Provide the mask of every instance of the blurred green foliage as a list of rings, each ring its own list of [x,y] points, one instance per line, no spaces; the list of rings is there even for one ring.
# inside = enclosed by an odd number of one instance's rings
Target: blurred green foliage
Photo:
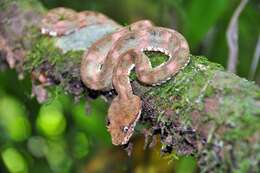
[[[66,127],[66,121],[63,115],[62,109],[62,105],[56,99],[54,102],[53,100],[50,104],[44,105],[40,108],[40,111],[36,121],[38,129],[46,136],[51,137],[53,137],[61,135],[64,131]]]
[[[140,173],[166,172],[191,173],[196,171],[196,160],[191,157],[185,157],[170,164],[159,156],[159,146],[150,150],[143,150],[143,141],[138,140],[133,152],[133,156],[129,159],[123,149],[112,146],[110,137],[106,130],[105,121],[107,106],[101,99],[90,101],[86,104],[84,99],[76,103],[68,96],[60,93],[63,93],[54,87],[51,99],[41,107],[31,95],[31,81],[27,78],[21,81],[17,80],[17,74],[13,71],[9,70],[0,73],[0,172],[22,173],[26,172],[45,173],[53,172],[57,173],[76,172],[133,172]],[[236,0],[220,0],[216,1],[200,0],[120,0],[41,0],[46,8],[52,8],[60,6],[70,7],[79,11],[84,10],[93,10],[102,12],[123,25],[127,24],[140,19],[150,19],[157,25],[174,28],[181,32],[187,39],[190,45],[192,54],[202,54],[214,61],[226,66],[228,51],[225,35],[228,24],[235,9],[240,1]],[[239,55],[238,74],[247,78],[258,36],[260,32],[260,2],[256,0],[251,0],[243,11],[239,20]],[[260,69],[259,64],[255,80],[260,82]]]
[[[14,148],[6,148],[2,153],[2,157],[5,164],[8,170],[12,173],[27,173],[28,171],[27,163],[26,162],[23,156]]]
[[[30,124],[21,103],[20,103],[14,98],[7,96],[0,98],[0,117],[1,121],[0,123],[3,129],[9,138],[14,141],[22,141],[28,138],[30,134]]]

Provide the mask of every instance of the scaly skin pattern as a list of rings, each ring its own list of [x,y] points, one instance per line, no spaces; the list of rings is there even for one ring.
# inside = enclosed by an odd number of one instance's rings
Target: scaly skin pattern
[[[147,85],[160,85],[168,80],[188,64],[189,60],[189,49],[188,44],[184,37],[179,33],[168,28],[156,27],[148,20],[142,20],[125,27],[122,27],[102,14],[89,11],[85,11],[77,13],[75,11],[63,8],[57,8],[50,11],[42,21],[41,29],[43,34],[47,34],[53,36],[60,36],[68,34],[81,28],[101,23],[118,26],[118,30],[112,33],[106,35],[102,38],[98,40],[86,50],[82,58],[80,73],[82,82],[90,89],[107,91],[114,88],[118,94],[113,100],[108,111],[108,121],[107,128],[111,135],[113,145],[126,145],[133,134],[135,126],[139,119],[141,114],[142,103],[141,98],[133,94],[129,79],[129,73],[135,66],[135,71],[140,82]],[[152,68],[149,58],[144,53],[144,51],[157,51],[169,56],[168,61],[154,68]]]
[[[78,13],[77,17],[79,28],[96,24],[110,24],[110,25],[119,27],[121,26],[114,21],[110,19],[106,16],[100,13],[92,11],[83,11]]]
[[[108,119],[110,123],[108,129],[112,136],[112,142],[116,145],[120,145],[128,143],[129,139],[132,135],[137,121],[139,120],[141,111],[141,98],[133,94],[129,79],[129,74],[132,68],[135,67],[135,71],[140,82],[148,85],[159,85],[170,79],[174,75],[187,65],[189,61],[189,49],[188,44],[182,35],[175,31],[166,28],[158,27],[152,27],[145,30],[129,33],[118,40],[115,45],[108,54],[107,59],[117,59],[118,61],[116,66],[113,71],[112,82],[114,87],[118,94],[118,95],[112,102],[108,111]],[[154,68],[152,68],[148,57],[143,52],[145,51],[158,51],[169,56],[168,61]]]
[[[103,24],[108,24],[119,28],[121,26],[106,16],[100,13],[92,11],[87,11],[77,12],[71,9],[66,8],[62,7],[58,7],[53,9],[49,11],[45,17],[42,20],[40,25],[42,34],[46,34],[52,36],[59,36],[71,34],[71,33],[80,29],[81,28],[92,25]]]
[[[145,29],[153,26],[153,25],[150,21],[146,20],[141,20],[123,28],[102,38],[95,43],[87,50],[83,56],[81,64],[81,78],[85,85],[90,88],[94,90],[110,90],[113,88],[112,85],[112,74],[115,67],[118,61],[118,59],[108,59],[107,56],[109,52],[119,39],[120,38],[128,33],[133,32],[131,31],[136,31],[136,32],[141,29]]]
[[[189,61],[189,49],[188,44],[184,37],[179,33],[170,29],[144,24],[144,21],[140,21],[133,24],[107,36],[97,42],[86,52],[82,59],[81,68],[81,78],[87,87],[96,90],[108,90],[113,87],[117,91],[118,95],[112,102],[108,111],[108,130],[112,137],[112,143],[115,145],[123,145],[127,143],[132,135],[136,124],[140,117],[142,104],[140,97],[133,94],[129,79],[129,74],[132,68],[134,67],[140,82],[149,85],[159,85],[169,79],[183,68],[184,68]],[[169,60],[157,67],[152,68],[148,57],[143,52],[145,51],[158,51],[169,56]]]
[[[42,19],[41,24],[41,30],[42,34],[47,34],[51,36],[56,36],[65,35],[70,33],[76,30],[78,26],[77,16],[77,12],[71,9],[64,8],[62,7],[58,7],[60,8],[55,8],[49,11],[46,16]]]

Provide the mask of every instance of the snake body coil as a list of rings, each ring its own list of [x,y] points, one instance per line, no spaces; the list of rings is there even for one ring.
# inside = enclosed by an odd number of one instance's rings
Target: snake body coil
[[[117,91],[118,95],[113,100],[108,111],[108,123],[107,127],[112,137],[112,143],[116,145],[122,145],[127,143],[134,132],[134,128],[140,117],[142,104],[140,97],[133,94],[129,79],[129,73],[135,66],[135,70],[138,79],[141,83],[149,85],[159,85],[168,80],[186,66],[189,61],[189,49],[188,44],[184,37],[179,33],[171,29],[160,27],[155,27],[149,20],[141,20],[107,35],[94,43],[84,54],[82,58],[80,73],[83,83],[89,88],[96,90],[109,90],[113,88]],[[98,22],[102,22],[116,25],[116,23],[103,15],[93,12],[83,12],[77,13],[73,11],[62,8],[63,9],[51,10],[43,20],[42,32],[54,36],[67,34],[83,27],[87,27],[93,23]],[[168,61],[154,68],[151,67],[150,61],[143,51],[158,51],[169,56]],[[65,16],[60,22],[57,19],[61,12]],[[57,16],[51,21],[50,16]]]

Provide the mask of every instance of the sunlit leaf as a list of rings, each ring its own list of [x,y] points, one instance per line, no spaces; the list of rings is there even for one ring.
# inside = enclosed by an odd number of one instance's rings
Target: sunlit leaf
[[[1,153],[3,161],[7,168],[11,173],[27,173],[28,171],[27,163],[26,162],[23,156],[14,148],[7,148]]]
[[[25,117],[25,112],[23,106],[20,102],[13,98],[8,96],[4,96],[4,97],[0,99],[0,126],[2,126],[10,138],[11,139],[15,141],[22,141],[26,139],[30,135],[31,129],[30,124],[26,116]]]
[[[225,10],[228,6],[230,1],[226,0],[219,0],[212,2],[214,1],[204,0],[194,0],[186,3],[185,5],[187,5],[186,12],[185,20],[184,25],[184,34],[192,48],[196,46],[198,42],[202,40],[205,35],[216,22],[223,14]]]
[[[59,135],[63,133],[66,127],[66,120],[61,109],[61,107],[58,102],[54,102],[47,105],[42,106],[40,110],[39,114],[36,121],[38,129],[45,135],[50,137]]]

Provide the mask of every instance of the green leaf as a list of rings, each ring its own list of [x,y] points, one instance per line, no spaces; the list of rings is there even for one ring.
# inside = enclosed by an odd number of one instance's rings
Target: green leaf
[[[211,1],[207,0],[194,0],[187,3],[186,13],[184,24],[184,34],[188,41],[191,46],[191,47],[195,47],[203,38],[205,35],[222,15],[225,10],[228,6],[230,1],[224,0]]]
[[[28,169],[26,161],[22,155],[14,148],[8,148],[1,153],[3,161],[10,173],[27,173],[28,171]]]

